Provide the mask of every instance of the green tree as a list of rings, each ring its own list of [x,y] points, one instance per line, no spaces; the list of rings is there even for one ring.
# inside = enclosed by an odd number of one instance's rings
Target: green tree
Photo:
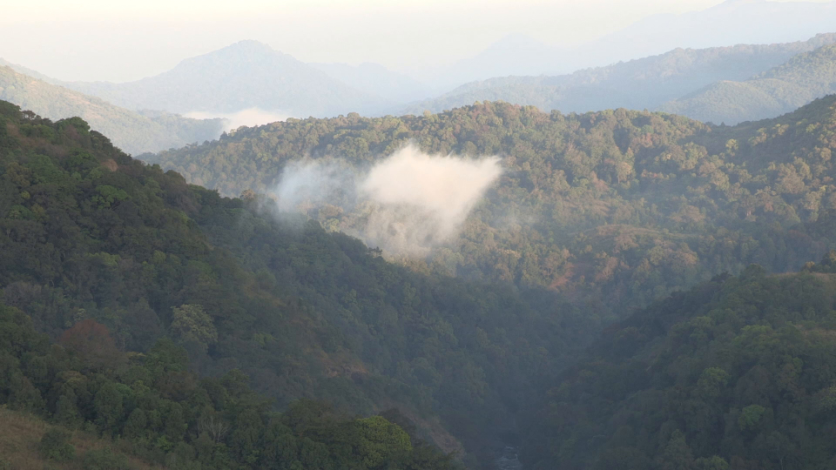
[[[175,337],[185,341],[192,341],[202,345],[205,347],[215,343],[218,338],[218,334],[210,316],[204,310],[202,306],[198,305],[188,305],[184,304],[179,307],[174,307],[171,326],[171,330]]]

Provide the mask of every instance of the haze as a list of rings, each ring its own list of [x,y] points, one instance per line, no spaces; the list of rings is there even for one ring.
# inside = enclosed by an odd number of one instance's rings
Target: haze
[[[521,34],[549,45],[572,47],[616,31],[651,15],[684,13],[717,6],[722,0],[605,0],[577,1],[503,0],[477,1],[412,0],[393,2],[377,0],[289,0],[278,2],[251,0],[235,2],[185,0],[176,2],[157,0],[135,3],[90,0],[70,3],[59,0],[32,0],[25,2],[2,0],[0,23],[0,57],[63,80],[129,81],[161,73],[187,57],[206,53],[242,39],[255,39],[306,62],[378,63],[395,70],[426,77],[435,68],[472,56],[510,34]]]

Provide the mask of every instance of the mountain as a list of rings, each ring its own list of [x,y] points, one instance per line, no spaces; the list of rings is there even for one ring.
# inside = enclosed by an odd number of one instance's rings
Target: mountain
[[[250,194],[232,200],[125,155],[79,117],[52,122],[0,100],[0,389],[0,465],[11,468],[278,468],[446,470],[462,467],[492,469],[499,445],[516,446],[525,468],[610,469],[822,469],[834,466],[836,252],[826,253],[818,264],[809,260],[812,251],[825,251],[836,226],[833,150],[836,146],[836,97],[830,95],[777,119],[731,127],[711,126],[670,115],[620,110],[569,117],[505,104],[488,104],[421,118],[298,120],[238,131],[224,139],[257,153],[257,138],[274,139],[280,129],[290,145],[297,125],[315,133],[304,138],[347,149],[392,144],[374,138],[432,125],[432,134],[416,135],[414,140],[452,146],[455,137],[470,155],[508,145],[506,179],[489,197],[535,202],[554,187],[566,203],[549,199],[540,206],[568,221],[583,206],[592,210],[575,218],[576,268],[593,284],[629,266],[634,284],[655,276],[658,281],[708,260],[762,261],[772,265],[800,263],[801,273],[771,274],[760,266],[747,266],[736,277],[724,272],[663,298],[601,330],[600,304],[587,297],[578,309],[548,290],[467,281],[392,263],[348,235],[326,232],[318,223],[288,214],[277,217],[276,201]],[[532,264],[538,257],[512,251],[543,249],[519,224],[546,226],[539,211],[491,214],[490,201],[474,214],[498,265],[513,258]],[[585,217],[605,217],[610,207],[617,217],[638,216],[629,228],[608,223],[578,232]],[[567,234],[552,226],[539,236],[560,244]],[[504,239],[488,223],[508,225],[513,240]],[[473,454],[454,460],[458,437]],[[629,162],[636,177],[620,187],[617,178],[630,176]],[[620,144],[631,160],[615,161]],[[336,135],[319,135],[331,126],[343,126]],[[648,239],[656,246],[640,257]],[[474,245],[449,259],[465,258]]]
[[[0,70],[0,98],[27,108],[48,118],[55,120],[77,116],[87,119],[95,129],[112,137],[115,143],[129,152],[137,154],[179,147],[216,138],[220,135],[223,123],[219,120],[197,120],[166,113],[143,114],[127,110],[90,96],[19,73],[4,65]]]
[[[332,78],[348,85],[366,94],[379,96],[393,103],[405,103],[428,98],[432,93],[428,86],[405,75],[390,71],[382,65],[371,63],[364,63],[357,66],[352,66],[347,64],[329,63],[311,63],[310,65],[327,74]]]
[[[507,76],[564,74],[586,68],[606,66],[620,62],[658,55],[677,48],[696,49],[727,47],[739,44],[773,44],[799,41],[824,31],[831,31],[836,23],[836,2],[783,2],[764,0],[729,0],[708,9],[680,14],[664,14],[647,17],[621,30],[573,47],[560,47],[546,44],[521,34],[514,34],[501,39],[473,57],[465,58],[450,66],[441,68],[426,79],[427,83],[443,87],[453,87],[467,82]]]
[[[255,41],[242,41],[225,48],[200,56],[184,60],[171,70],[156,76],[129,83],[66,83],[68,87],[130,109],[151,109],[179,113],[199,112],[208,113],[232,113],[251,108],[292,116],[326,116],[358,112],[365,113],[372,112],[387,104],[383,98],[362,92],[332,78],[326,73]]]
[[[409,264],[470,279],[492,280],[555,290],[603,321],[726,271],[737,272],[754,262],[773,272],[793,271],[835,245],[833,236],[817,227],[836,216],[836,167],[830,157],[833,145],[829,130],[836,120],[836,97],[828,96],[781,118],[731,127],[708,125],[670,114],[623,110],[567,115],[507,104],[486,102],[433,115],[375,118],[348,117],[318,120],[296,120],[243,130],[210,143],[148,156],[148,161],[182,173],[190,181],[233,195],[249,189],[282,197],[282,176],[305,162],[335,162],[360,172],[411,142],[428,155],[501,156],[503,171],[452,241]],[[340,193],[330,198],[305,200],[297,209],[333,231],[363,232],[371,207],[353,205],[349,197]]]
[[[130,158],[78,117],[52,122],[0,101],[0,362],[5,379],[0,382],[0,406],[31,411],[48,419],[121,438],[132,453],[156,463],[202,460],[206,468],[231,468],[216,462],[267,462],[321,459],[325,468],[386,468],[373,463],[342,465],[350,448],[364,456],[356,435],[366,424],[383,426],[374,441],[391,434],[375,416],[382,413],[443,450],[424,454],[439,464],[404,468],[451,468],[443,454],[452,452],[472,468],[489,467],[523,404],[534,401],[540,383],[564,369],[597,329],[597,319],[578,311],[557,294],[541,289],[518,289],[508,284],[472,282],[390,263],[356,239],[322,229],[319,224],[291,214],[279,215],[275,201],[248,195],[243,199],[222,198],[217,192],[187,183],[179,174]],[[330,403],[331,408],[301,406],[298,418],[282,418],[270,412],[294,410],[294,403],[311,398]],[[263,396],[254,398],[247,385]]]
[[[832,252],[819,264],[809,263],[802,273],[769,277],[761,267],[751,266],[738,277],[724,275],[655,304],[606,330],[584,360],[563,375],[533,416],[520,453],[526,468],[605,469],[679,468],[684,469],[785,469],[833,468],[836,446],[830,436],[834,426],[834,389],[832,372],[836,366],[836,318],[831,307],[836,299],[836,252]]]
[[[836,34],[821,34],[807,41],[767,45],[747,45],[702,49],[676,49],[663,54],[604,67],[582,70],[569,75],[553,76],[496,78],[464,85],[439,97],[410,105],[402,111],[419,114],[426,109],[435,112],[471,104],[477,101],[506,101],[510,103],[536,106],[544,110],[558,109],[562,112],[584,112],[623,107],[633,109],[657,109],[665,103],[695,92],[718,81],[739,81],[746,80],[782,64],[794,56],[836,42]],[[684,112],[690,117],[700,117]]]
[[[659,108],[665,111],[685,115],[699,120],[732,124],[747,120],[755,120],[774,117],[792,110],[822,96],[836,92],[836,46],[830,45],[811,52],[798,55],[781,65],[745,81],[721,81],[682,98],[665,104]]]

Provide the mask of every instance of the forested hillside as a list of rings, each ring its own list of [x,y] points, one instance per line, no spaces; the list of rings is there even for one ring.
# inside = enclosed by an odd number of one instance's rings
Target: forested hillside
[[[2,101],[0,109],[0,287],[9,329],[27,334],[23,345],[0,333],[0,347],[7,348],[1,371],[13,379],[0,381],[2,403],[31,410],[55,421],[60,397],[71,384],[80,420],[92,421],[100,430],[123,438],[136,406],[145,414],[138,445],[155,461],[186,455],[202,455],[197,442],[205,387],[191,373],[212,377],[233,376],[225,387],[242,387],[247,373],[254,389],[268,397],[281,410],[299,398],[326,400],[339,416],[368,416],[396,408],[426,439],[465,460],[472,469],[491,463],[504,435],[515,432],[515,417],[591,338],[599,322],[544,289],[519,290],[507,285],[471,283],[435,274],[429,275],[388,263],[376,251],[345,235],[325,233],[316,222],[274,220],[269,200],[221,198],[216,192],[187,184],[180,175],[131,159],[79,118],[50,122]],[[168,432],[164,418],[149,415],[162,399],[181,403],[182,419]],[[223,443],[239,464],[264,457],[265,447],[241,449],[231,442],[238,434],[230,430]],[[95,399],[107,383],[108,401],[121,402],[107,419],[96,413]],[[178,365],[169,370],[153,361],[162,346]],[[215,403],[213,407],[231,427],[239,413]],[[273,418],[248,412],[241,419],[257,419],[266,426]],[[35,332],[59,343],[60,349]],[[341,459],[338,449],[329,458]]]
[[[832,252],[819,264],[809,263],[800,274],[769,276],[758,266],[750,266],[738,277],[723,275],[655,305],[606,330],[585,360],[564,375],[532,418],[522,455],[528,469],[662,469],[729,470],[827,469],[836,466],[834,432],[836,344],[833,339],[836,328],[836,252]]]
[[[808,53],[800,54],[779,66],[757,75],[746,81],[721,81],[675,101],[662,105],[660,109],[669,112],[681,114],[704,121],[732,124],[772,117],[791,111],[819,97],[836,92],[836,45],[829,45]]]
[[[666,103],[700,91],[704,87],[723,81],[745,81],[782,64],[795,56],[836,42],[836,34],[821,34],[807,41],[781,44],[759,45],[743,45],[698,49],[676,49],[663,54],[606,66],[581,70],[568,75],[499,77],[463,85],[441,96],[404,107],[400,111],[419,114],[426,110],[438,112],[472,104],[478,101],[504,101],[515,104],[536,106],[545,111],[558,110],[564,113],[596,111],[619,108],[655,110]],[[789,109],[769,114],[756,114],[757,107],[751,110],[742,107],[738,113],[749,117],[737,121],[773,117],[796,108],[825,93],[811,90],[812,96]],[[690,108],[681,107],[679,114],[702,120],[702,114],[692,114]]]
[[[602,319],[646,304],[684,286],[693,285],[723,271],[737,272],[750,263],[759,263],[772,272],[794,271],[809,260],[818,259],[834,241],[831,230],[836,202],[836,168],[831,158],[836,120],[836,97],[828,97],[778,119],[733,127],[715,127],[668,114],[620,110],[583,114],[542,113],[535,108],[499,103],[485,103],[435,115],[369,119],[355,115],[325,120],[293,120],[239,131],[216,142],[146,157],[151,161],[181,172],[188,180],[233,195],[250,188],[270,192],[286,164],[302,157],[324,160],[338,157],[361,169],[411,141],[429,153],[500,156],[505,170],[499,181],[470,216],[457,240],[429,255],[427,267],[463,277],[515,283],[520,286],[543,286],[563,293],[587,309],[586,314]],[[307,214],[333,230],[352,230],[363,214],[322,208],[308,205]]]
[[[9,67],[0,67],[0,98],[51,119],[69,118],[78,116],[88,121],[94,129],[107,135],[123,150],[135,154],[181,147],[188,144],[215,139],[221,133],[223,125],[220,119],[200,120],[164,113],[144,114],[125,109],[93,97],[19,73]]]
[[[3,361],[4,380],[0,386],[0,404],[50,420],[55,426],[45,431],[36,446],[40,459],[72,469],[80,463],[85,470],[129,470],[137,467],[127,456],[165,468],[286,469],[400,468],[417,470],[458,468],[452,459],[381,415],[361,419],[340,413],[325,404],[308,401],[295,402],[285,413],[272,412],[269,400],[260,397],[247,386],[247,376],[233,371],[220,378],[200,378],[190,373],[187,352],[169,340],[161,340],[145,354],[127,353],[118,350],[106,327],[87,318],[61,334],[60,345],[51,345],[47,337],[34,331],[31,319],[19,310],[0,305],[0,357]],[[32,456],[17,456],[23,449],[12,447],[0,456],[2,468],[32,469]],[[71,432],[76,429],[103,436],[101,442],[77,455]],[[0,435],[0,449],[8,446],[8,427],[19,425],[21,417],[0,409],[4,425]],[[414,431],[399,413],[391,410],[387,416]]]

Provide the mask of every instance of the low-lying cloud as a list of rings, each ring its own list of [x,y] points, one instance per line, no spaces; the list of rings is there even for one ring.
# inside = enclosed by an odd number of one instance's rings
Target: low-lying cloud
[[[453,156],[433,156],[422,152],[414,146],[407,146],[363,172],[353,168],[341,160],[295,162],[286,167],[275,192],[281,211],[301,211],[309,214],[322,211],[341,218],[339,229],[358,237],[371,247],[380,247],[386,254],[401,256],[422,256],[428,254],[432,248],[448,242],[456,236],[468,215],[502,171],[498,157],[471,159]]]
[[[196,119],[210,119],[219,118],[224,121],[223,131],[226,132],[237,129],[242,126],[252,127],[285,120],[290,116],[264,110],[257,108],[249,108],[233,113],[190,112],[183,115],[186,117]]]

